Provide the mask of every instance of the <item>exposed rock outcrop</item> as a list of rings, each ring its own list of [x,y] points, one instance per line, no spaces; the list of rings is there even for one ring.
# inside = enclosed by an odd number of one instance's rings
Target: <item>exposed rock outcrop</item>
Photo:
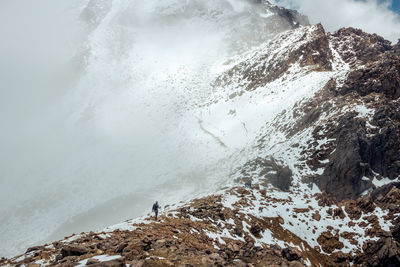
[[[169,209],[162,213],[158,222],[153,221],[151,217],[143,218],[138,221],[128,221],[100,232],[81,233],[52,244],[36,247],[23,255],[12,259],[2,259],[0,265],[45,264],[61,266],[73,266],[78,263],[93,266],[122,266],[126,264],[133,266],[239,266],[347,266],[352,262],[359,266],[389,266],[399,261],[398,220],[390,211],[386,219],[388,224],[397,222],[390,232],[383,231],[384,225],[375,215],[378,203],[390,203],[399,190],[393,187],[376,205],[371,197],[351,202],[348,206],[356,207],[353,211],[333,202],[328,206],[318,206],[318,200],[310,196],[303,204],[312,202],[316,205],[305,208],[296,208],[304,196],[293,192],[286,194],[291,197],[279,199],[283,192],[272,187],[265,187],[261,184],[256,184],[251,188],[237,187],[226,190],[222,193],[194,200],[182,206]],[[306,241],[309,236],[321,227],[325,229],[314,240]],[[271,209],[283,210],[285,206],[284,218],[271,214]],[[344,248],[343,240],[347,240],[346,249],[350,243],[353,248],[350,253],[339,252]],[[302,231],[311,231],[302,238],[294,233],[298,228]],[[341,225],[348,220],[345,232]],[[359,243],[358,239],[364,239],[365,243]],[[308,245],[316,241],[314,248]],[[361,229],[366,232],[360,232],[355,229]]]
[[[331,51],[329,48],[329,41],[324,29],[321,24],[314,25],[310,33],[306,27],[302,33],[302,31],[282,33],[279,37],[270,42],[264,52],[263,50],[255,52],[250,61],[244,61],[235,66],[221,76],[216,80],[216,84],[220,86],[225,86],[229,85],[233,82],[240,84],[244,79],[246,82],[245,90],[254,90],[264,85],[281,77],[292,65],[297,64],[301,67],[308,67],[309,71],[328,71],[332,69],[331,61],[332,57]],[[271,55],[271,51],[279,51]]]
[[[248,179],[254,176],[261,177],[266,184],[271,184],[277,188],[286,191],[290,188],[292,181],[292,172],[288,166],[282,166],[280,161],[276,161],[272,156],[266,159],[258,158],[252,161],[247,162],[244,166],[239,169],[243,177],[245,177],[241,179]]]
[[[61,252],[62,257],[64,258],[70,256],[80,256],[88,253],[89,252],[88,248],[85,247],[80,245],[70,245],[62,247]]]
[[[398,99],[400,95],[400,57],[395,47],[381,37],[364,33],[359,30],[349,28],[340,30],[329,37],[330,41],[341,57],[351,68],[344,81],[331,80],[316,97],[299,108],[302,112],[298,120],[298,124],[291,128],[289,136],[303,129],[316,124],[313,133],[315,140],[330,140],[327,144],[316,149],[314,143],[310,144],[307,153],[311,154],[308,164],[313,169],[324,168],[323,174],[315,176],[313,180],[320,188],[340,201],[349,198],[357,199],[363,192],[376,188],[372,182],[375,179],[379,180],[384,177],[394,179],[400,176],[400,127]],[[324,118],[320,117],[325,113]]]

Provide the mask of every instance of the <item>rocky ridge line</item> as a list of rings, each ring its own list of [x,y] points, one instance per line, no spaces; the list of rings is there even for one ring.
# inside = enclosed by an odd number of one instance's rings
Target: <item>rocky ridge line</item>
[[[289,169],[281,159],[259,157],[240,168],[238,182],[250,183],[251,188],[236,187],[190,202],[186,205],[166,210],[159,222],[152,222],[148,217],[138,221],[128,221],[124,224],[98,233],[84,233],[50,245],[31,248],[24,255],[10,259],[2,259],[0,265],[52,265],[73,266],[78,263],[96,266],[121,266],[128,263],[134,266],[198,266],[271,266],[275,265],[300,266],[396,266],[400,264],[399,216],[400,212],[399,123],[399,45],[392,46],[380,37],[349,28],[328,35],[320,25],[296,29],[300,37],[296,44],[301,44],[281,57],[256,52],[252,62],[244,62],[238,65],[225,78],[231,76],[240,84],[248,85],[247,91],[259,90],[264,84],[283,77],[290,67],[296,65],[309,72],[328,72],[337,67],[335,58],[341,60],[340,67],[346,70],[346,76],[333,78],[311,98],[298,102],[293,110],[284,112],[273,122],[275,128],[283,132],[287,140],[310,131],[311,137],[304,146],[293,142],[292,147],[301,149],[301,157],[294,169]],[[316,184],[323,192],[310,195],[305,193],[303,186],[308,184],[312,189]],[[292,177],[308,169],[313,170],[299,182]],[[261,135],[258,148],[263,151],[268,135]],[[295,118],[296,124],[283,123],[288,118]],[[293,32],[281,34],[291,40]],[[277,59],[267,63],[268,56]]]

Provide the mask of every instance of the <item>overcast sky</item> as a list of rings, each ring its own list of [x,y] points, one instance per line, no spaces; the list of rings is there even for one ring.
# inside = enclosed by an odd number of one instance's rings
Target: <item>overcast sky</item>
[[[317,23],[321,22],[328,31],[334,31],[342,27],[351,27],[360,28],[365,31],[371,33],[376,33],[393,42],[396,43],[400,37],[400,0],[387,1],[385,0],[324,0],[275,0],[275,3],[297,10],[309,17],[311,23]]]

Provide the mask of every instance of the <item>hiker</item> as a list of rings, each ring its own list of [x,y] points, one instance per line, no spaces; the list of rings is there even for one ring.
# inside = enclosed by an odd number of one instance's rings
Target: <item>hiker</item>
[[[158,201],[156,201],[153,205],[152,210],[155,214],[155,221],[157,221],[158,213],[158,211],[160,207],[158,203]]]

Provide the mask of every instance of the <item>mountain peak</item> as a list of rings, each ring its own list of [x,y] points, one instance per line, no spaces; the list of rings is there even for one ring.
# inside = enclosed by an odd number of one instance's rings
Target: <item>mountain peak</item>
[[[109,216],[113,212],[128,210],[129,217],[138,217],[99,231],[83,232],[49,244],[31,247],[22,255],[9,259],[1,258],[0,265],[123,266],[127,264],[134,266],[274,266],[396,266],[400,264],[399,216],[400,212],[400,68],[399,47],[376,35],[352,28],[344,28],[332,33],[327,33],[321,24],[311,25],[295,12],[275,6],[266,1],[175,1],[145,2],[102,6],[101,2],[91,1],[79,17],[86,22],[88,37],[81,61],[84,72],[64,103],[68,108],[68,117],[73,133],[79,133],[76,147],[67,148],[67,165],[53,159],[57,170],[45,174],[57,174],[60,166],[78,176],[55,183],[66,192],[62,199],[44,183],[44,188],[58,199],[34,197],[35,203],[50,203],[34,219],[54,227],[46,213],[53,208],[64,218],[71,219],[77,214]],[[145,214],[155,198],[164,203],[158,222],[150,215],[136,216],[127,207],[134,206]],[[6,213],[8,224],[28,220],[31,215],[18,207]],[[29,236],[26,227],[17,232],[5,230],[6,236]],[[7,242],[4,247],[11,251],[13,242]],[[50,230],[43,226],[39,229],[45,234]],[[79,211],[71,210],[72,202]],[[115,195],[123,198],[121,205]]]

